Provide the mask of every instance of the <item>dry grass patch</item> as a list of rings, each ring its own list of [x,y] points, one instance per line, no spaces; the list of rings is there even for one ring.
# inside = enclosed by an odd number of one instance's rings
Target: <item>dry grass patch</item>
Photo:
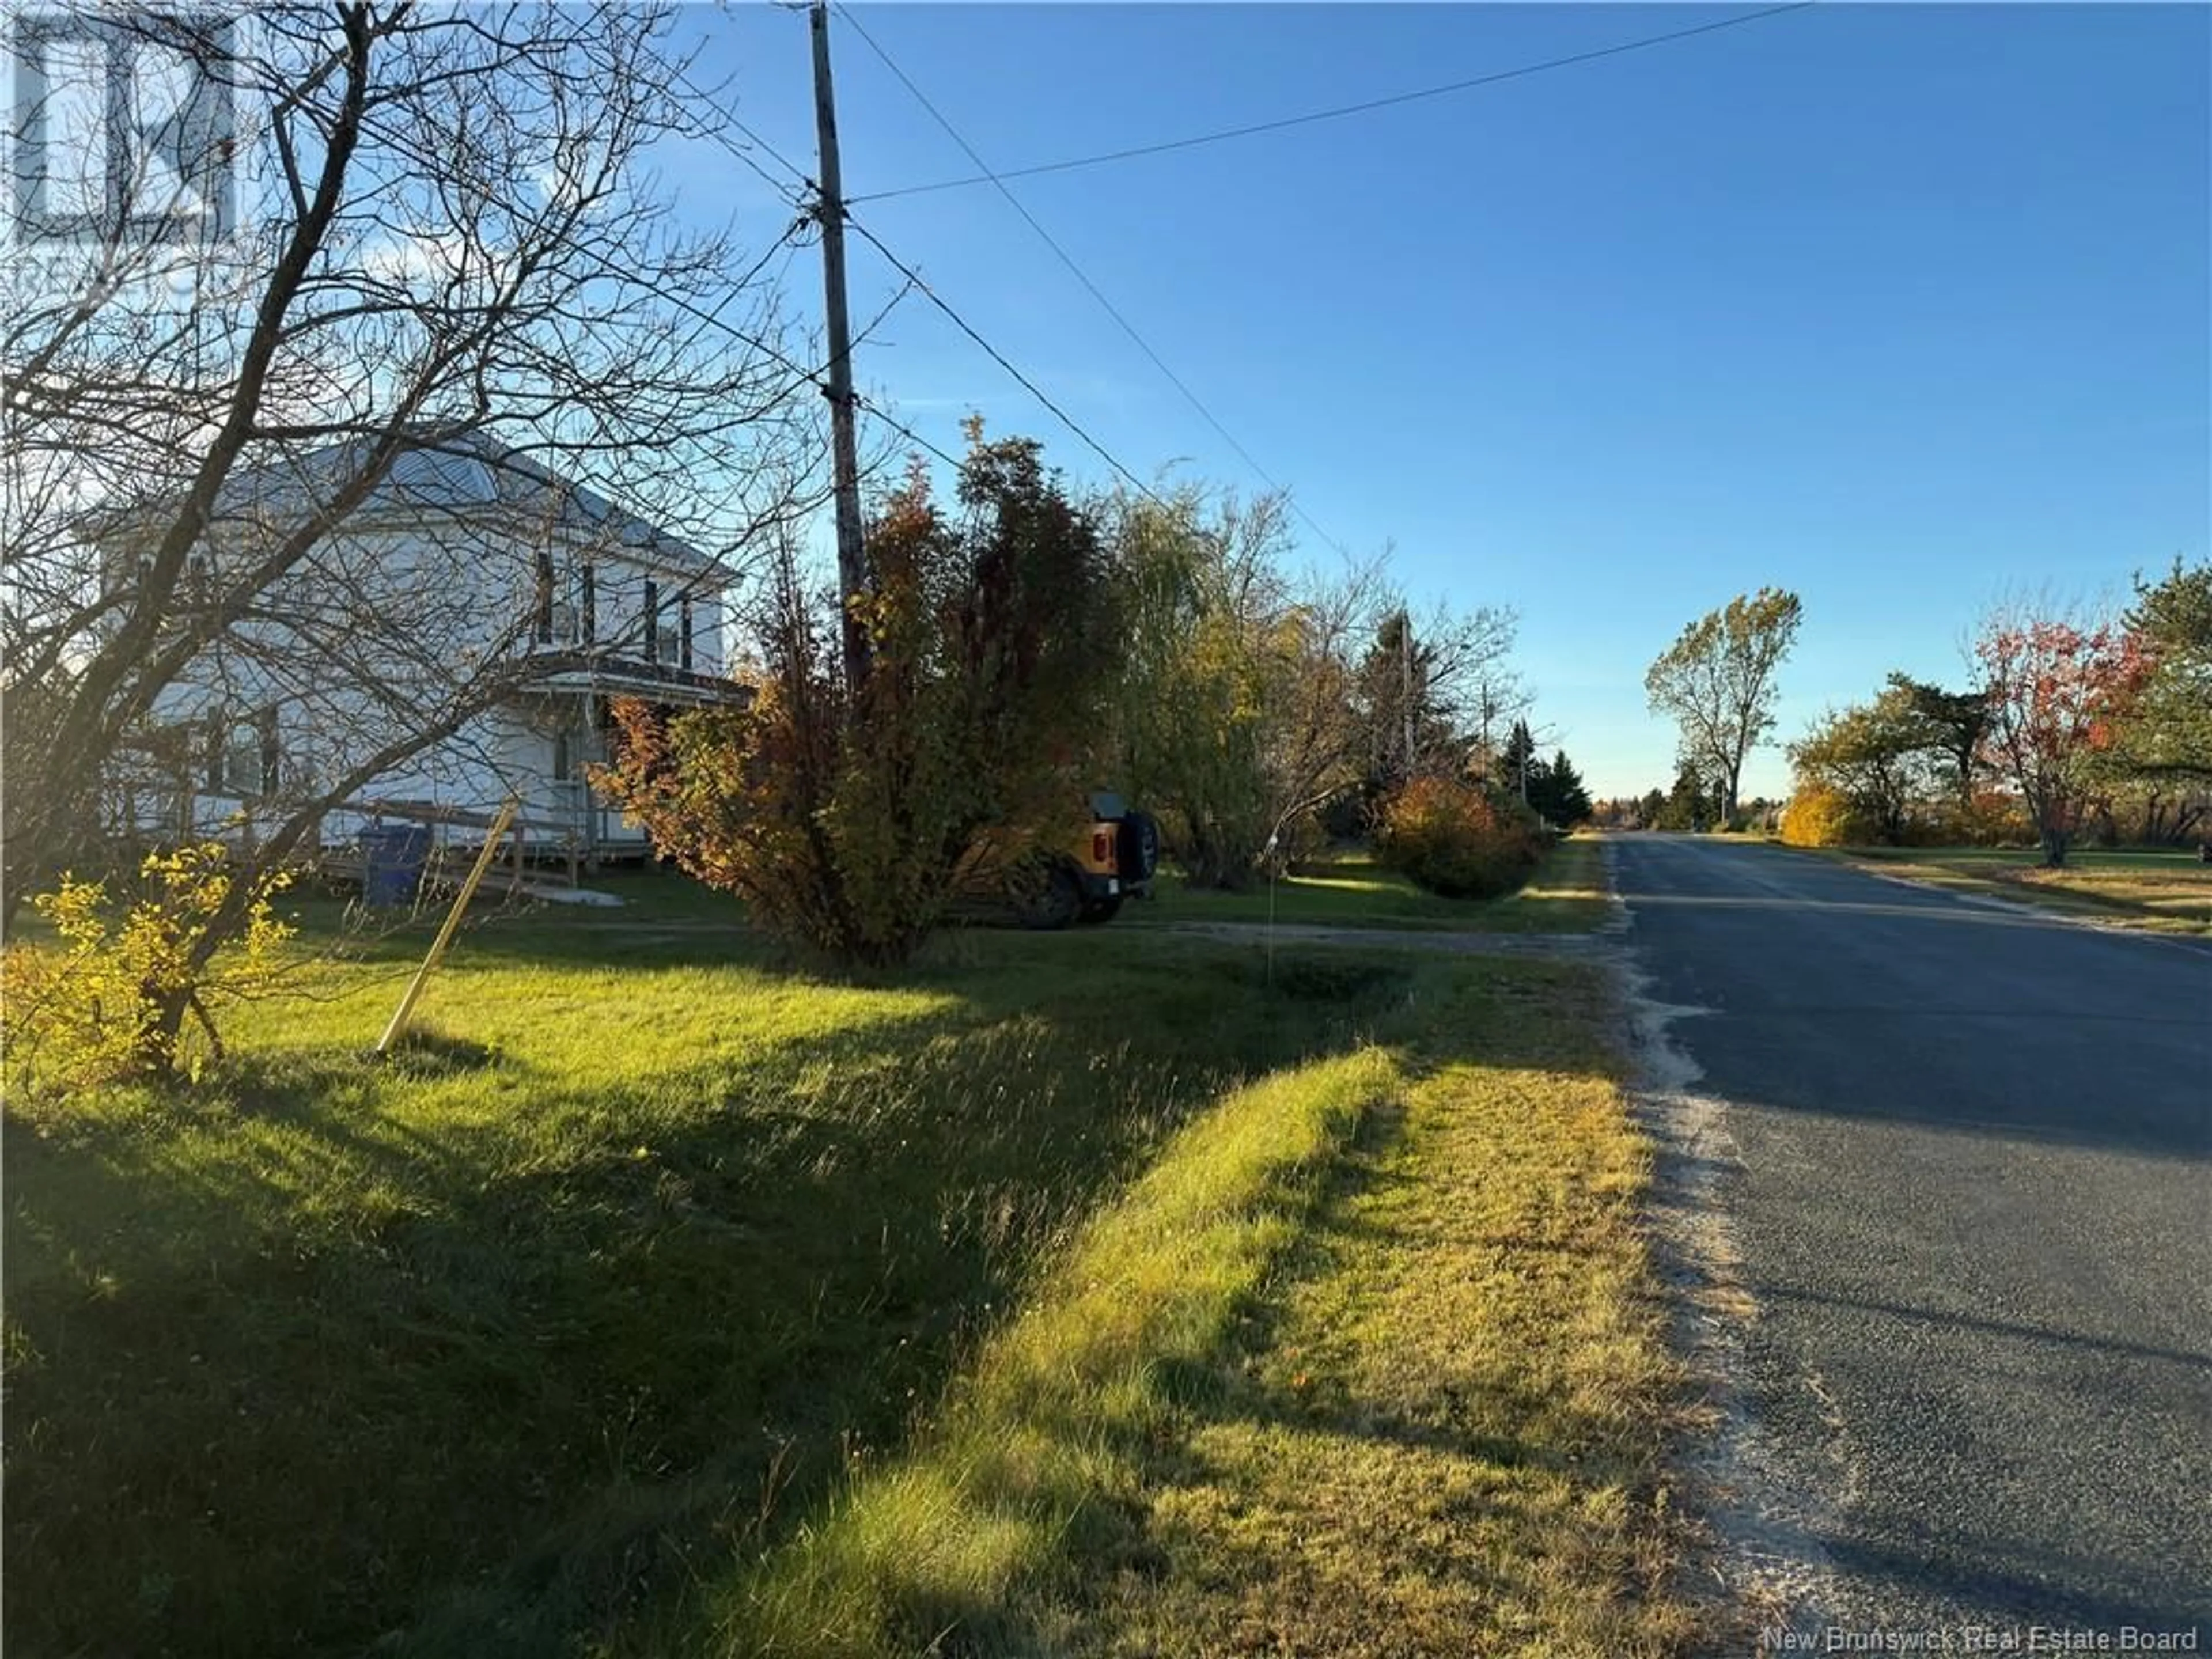
[[[1083,1230],[1063,1261],[1043,1279],[1026,1309],[986,1345],[912,1455],[859,1480],[796,1544],[744,1576],[723,1601],[718,1626],[729,1652],[874,1656],[939,1650],[1034,1652],[1041,1612],[1026,1591],[1053,1583],[1066,1557],[1111,1556],[1128,1538],[1115,1513],[1139,1498],[1143,1447],[1170,1427],[1176,1376],[1217,1351],[1235,1310],[1296,1233],[1320,1176],[1364,1115],[1396,1089],[1396,1066],[1377,1050],[1290,1070],[1231,1096],[1170,1141],[1157,1165]]]
[[[720,1601],[721,1651],[819,1655],[1158,1656],[1668,1655],[1686,1644],[1692,1615],[1668,1590],[1680,1540],[1662,1460],[1680,1391],[1638,1224],[1650,1152],[1627,1115],[1605,1032],[1606,990],[1595,973],[1549,963],[1424,963],[1376,1031],[1383,1047],[1293,1069],[1231,1097],[1179,1133],[1149,1173],[1087,1226],[1016,1317],[981,1347],[908,1456],[860,1476],[803,1537],[732,1584]]]
[[[1468,975],[1429,1018],[1433,1036],[1407,1053],[1415,1073],[1401,1111],[1372,1125],[1327,1214],[1187,1409],[1182,1434],[1154,1459],[1146,1553],[1064,1610],[1055,1647],[1099,1655],[1659,1655],[1686,1643],[1692,1615],[1666,1589],[1680,1542],[1662,1459],[1679,1387],[1637,1221],[1650,1152],[1628,1117],[1603,1036],[1601,987],[1582,969],[1515,965]]]
[[[2064,869],[2045,869],[2033,852],[1972,848],[1852,849],[1832,855],[1890,874],[1968,894],[2005,898],[2066,914],[2144,931],[2187,934],[2212,933],[2212,868],[2185,852],[2075,852]]]

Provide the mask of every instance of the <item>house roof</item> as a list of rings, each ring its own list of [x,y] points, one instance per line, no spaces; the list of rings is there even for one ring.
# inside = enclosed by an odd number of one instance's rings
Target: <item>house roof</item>
[[[409,441],[350,518],[433,514],[508,518],[518,533],[536,537],[554,530],[699,575],[712,575],[719,562],[580,483],[562,478],[542,463],[479,431],[441,436],[428,432]],[[356,477],[375,441],[366,437],[266,460],[234,471],[216,495],[216,520],[248,518],[281,521],[323,510]]]

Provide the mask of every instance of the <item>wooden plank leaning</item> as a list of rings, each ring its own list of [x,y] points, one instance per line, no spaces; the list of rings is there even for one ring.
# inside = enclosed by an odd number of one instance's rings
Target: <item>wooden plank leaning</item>
[[[441,929],[374,1051],[379,1055],[386,1054],[402,1035],[427,981],[447,949],[473,895],[493,861],[520,804],[517,798],[510,797],[499,811],[476,861]]]

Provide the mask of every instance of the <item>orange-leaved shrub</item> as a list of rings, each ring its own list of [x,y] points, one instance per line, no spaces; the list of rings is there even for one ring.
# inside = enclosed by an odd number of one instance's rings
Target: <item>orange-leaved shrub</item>
[[[1446,779],[1425,778],[1413,780],[1384,801],[1376,845],[1378,859],[1426,890],[1447,897],[1486,897],[1509,892],[1521,885],[1538,861],[1541,847],[1535,826],[1473,786]]]
[[[2037,843],[2037,830],[2026,805],[2017,795],[2001,790],[1986,789],[1975,792],[1971,807],[1963,807],[1955,802],[1947,805],[1937,817],[1934,835],[1938,844],[1988,847],[2032,847]]]
[[[748,706],[672,712],[638,701],[617,701],[611,756],[592,781],[647,830],[657,850],[696,878],[743,896],[752,921],[776,936],[851,965],[886,968],[908,960],[963,891],[1012,879],[1036,851],[1068,845],[1078,826],[1117,647],[1099,530],[1024,439],[986,443],[974,422],[955,515],[940,506],[920,464],[880,505],[868,538],[872,586],[842,607],[817,591],[787,544],[751,618],[761,672]],[[837,645],[849,617],[857,661],[849,673]]]

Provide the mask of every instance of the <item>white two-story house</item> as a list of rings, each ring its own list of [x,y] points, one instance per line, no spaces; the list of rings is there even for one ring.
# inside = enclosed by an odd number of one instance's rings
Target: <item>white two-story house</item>
[[[686,543],[501,445],[475,435],[410,447],[351,506],[364,446],[342,446],[254,469],[227,484],[177,600],[183,611],[252,590],[251,610],[219,629],[158,700],[137,762],[117,771],[115,814],[144,831],[252,836],[257,824],[324,801],[319,841],[342,846],[372,817],[483,819],[514,796],[536,850],[593,860],[643,854],[644,836],[589,789],[586,769],[605,757],[609,702],[625,695],[675,705],[743,700],[748,691],[725,676],[729,570]],[[320,532],[282,575],[258,590],[241,574],[308,524]],[[108,550],[112,579],[127,579],[135,551],[123,538]]]

